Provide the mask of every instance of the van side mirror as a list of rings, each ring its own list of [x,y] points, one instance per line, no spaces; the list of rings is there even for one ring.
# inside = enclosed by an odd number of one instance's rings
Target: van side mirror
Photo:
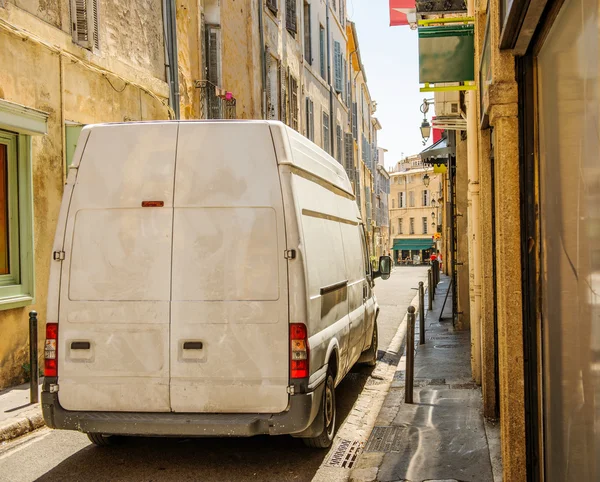
[[[391,273],[392,261],[390,256],[381,256],[379,260],[379,270],[373,273],[373,278],[381,277],[383,281],[389,279]]]

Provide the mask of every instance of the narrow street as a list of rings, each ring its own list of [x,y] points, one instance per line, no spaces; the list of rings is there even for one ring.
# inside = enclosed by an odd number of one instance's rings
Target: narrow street
[[[288,437],[259,437],[248,439],[164,439],[136,438],[124,439],[116,446],[101,448],[92,446],[85,434],[52,430],[44,428],[0,447],[0,481],[15,482],[35,481],[93,481],[97,480],[126,481],[231,481],[310,481],[327,456],[327,452],[306,448],[302,441]],[[381,309],[378,323],[380,336],[379,347],[381,357],[395,334],[408,306],[416,293],[412,288],[417,287],[419,281],[426,281],[427,267],[401,267],[394,270],[390,279],[386,281],[377,280],[376,292]],[[366,368],[355,368],[336,389],[339,414],[343,424],[362,390],[371,370]]]

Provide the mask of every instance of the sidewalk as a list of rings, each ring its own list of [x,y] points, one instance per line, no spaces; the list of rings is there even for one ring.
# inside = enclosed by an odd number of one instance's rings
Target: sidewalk
[[[29,384],[24,384],[19,386],[0,391],[0,444],[44,426],[44,422],[41,413],[40,404],[30,404],[29,391]]]
[[[389,481],[407,481],[414,482],[444,480],[483,482],[501,481],[500,455],[496,452],[499,429],[483,422],[481,390],[471,380],[470,347],[470,333],[454,331],[450,317],[452,302],[450,293],[444,312],[448,319],[437,321],[449,286],[449,278],[443,276],[437,290],[433,310],[426,314],[426,345],[418,346],[419,321],[417,316],[415,343],[415,363],[414,404],[404,404],[405,357],[400,361],[391,387],[370,437],[349,479],[354,482]]]

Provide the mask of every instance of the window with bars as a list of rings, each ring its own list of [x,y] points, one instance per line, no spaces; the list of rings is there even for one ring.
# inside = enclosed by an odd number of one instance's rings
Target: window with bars
[[[82,47],[90,50],[95,49],[99,49],[99,0],[70,0],[70,9],[72,40]]]
[[[289,126],[298,131],[299,129],[299,117],[298,94],[298,82],[291,74],[289,77],[289,104],[290,102],[289,111]]]
[[[312,100],[307,97],[306,100],[306,137],[310,140],[314,142],[315,127],[314,126],[314,104]]]
[[[422,193],[422,206],[425,207],[429,206],[429,190],[423,190]]]
[[[415,228],[414,224],[415,218],[411,217],[409,221],[410,221],[409,232],[411,235],[415,234]]]
[[[297,0],[286,0],[286,28],[291,34],[295,35],[297,32]]]
[[[330,120],[329,115],[325,112],[323,112],[323,149],[327,152],[331,154],[330,131]]]
[[[273,14],[277,15],[278,9],[278,7],[277,0],[266,0],[266,4]]]
[[[305,2],[304,5],[304,56],[309,65],[312,65],[312,38],[311,15],[311,5]]]
[[[423,234],[428,234],[428,219],[427,217],[423,217],[422,219],[423,227]]]
[[[398,195],[398,207],[400,208],[404,208],[406,207],[405,200],[405,192],[400,192]]]

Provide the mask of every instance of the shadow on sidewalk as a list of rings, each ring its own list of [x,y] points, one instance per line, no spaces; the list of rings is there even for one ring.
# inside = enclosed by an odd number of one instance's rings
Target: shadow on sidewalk
[[[443,277],[438,287],[433,309],[425,317],[426,345],[418,345],[418,320],[415,347],[415,376],[413,404],[404,404],[404,358],[401,362],[375,427],[350,478],[355,481],[390,481],[407,480],[412,482],[428,480],[451,480],[481,482],[493,482],[493,477],[488,444],[482,412],[481,390],[472,382],[470,356],[470,335],[468,331],[462,332],[454,331],[450,317],[440,322],[439,317],[449,283],[448,277]],[[451,293],[446,304],[445,315],[449,314],[448,307],[452,305]]]

